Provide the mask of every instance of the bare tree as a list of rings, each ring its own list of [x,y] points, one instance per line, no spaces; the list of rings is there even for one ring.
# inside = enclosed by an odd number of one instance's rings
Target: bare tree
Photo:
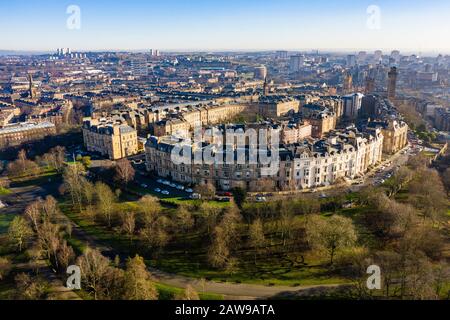
[[[77,264],[81,270],[82,280],[87,290],[93,293],[94,299],[96,300],[105,296],[106,288],[108,284],[108,275],[111,271],[110,260],[102,255],[98,249],[92,249],[88,248],[84,254],[79,258]]]
[[[328,252],[330,259],[330,264],[333,264],[333,260],[337,251],[353,246],[357,239],[357,235],[351,219],[336,215],[329,218],[325,218],[315,215],[311,217],[306,230],[308,239],[311,246],[316,248],[325,250]]]
[[[25,219],[21,216],[17,216],[11,221],[8,231],[8,238],[11,243],[17,248],[19,252],[23,252],[22,251],[28,240],[32,237],[33,233],[32,229],[30,227]]]
[[[0,257],[0,281],[4,279],[9,273],[11,271],[12,267],[11,261],[6,257]]]
[[[108,227],[111,227],[111,223],[114,207],[116,200],[116,196],[107,185],[101,182],[97,182],[95,185],[96,199],[99,212],[106,222]]]
[[[200,300],[199,294],[197,292],[191,285],[188,285],[182,294],[176,296],[175,298],[176,300],[193,301]]]
[[[127,262],[124,280],[124,300],[157,300],[158,296],[156,289],[151,279],[151,275],[146,266],[142,257],[138,256],[134,258],[129,258]]]
[[[85,170],[83,166],[79,163],[75,163],[67,167],[64,172],[63,177],[64,182],[64,186],[70,195],[72,200],[72,205],[82,211],[83,197],[83,187],[85,184],[85,180],[84,176]]]
[[[132,212],[129,212],[122,214],[122,231],[127,235],[130,237],[130,242],[134,241],[133,240],[133,236],[135,231],[136,224],[135,223],[135,214]]]
[[[265,247],[266,243],[265,235],[264,232],[263,225],[260,219],[256,219],[252,224],[249,229],[249,244],[252,248],[253,246],[254,254],[254,260],[256,266],[256,260],[260,250]]]
[[[226,238],[226,233],[221,226],[216,226],[213,235],[213,240],[211,245],[208,251],[208,260],[212,267],[223,269],[227,267],[227,265],[230,260],[230,252],[229,245]]]
[[[117,162],[114,169],[115,171],[115,180],[122,184],[126,186],[134,179],[135,175],[135,171],[130,162],[128,159],[122,159],[118,161]]]

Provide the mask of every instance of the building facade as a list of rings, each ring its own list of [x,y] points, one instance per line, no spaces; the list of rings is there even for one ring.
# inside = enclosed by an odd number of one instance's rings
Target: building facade
[[[174,163],[172,156],[173,150],[183,140],[173,137],[151,137],[146,144],[146,161],[147,171],[159,176],[181,183],[199,185],[211,184],[221,190],[230,190],[236,187],[244,188],[250,191],[291,190],[308,189],[333,184],[343,179],[352,179],[360,177],[372,166],[376,165],[382,159],[383,141],[383,136],[380,129],[371,133],[357,133],[356,129],[330,133],[326,138],[313,141],[304,140],[300,143],[280,145],[278,150],[279,158],[275,175],[265,176],[262,171],[270,166],[246,162],[245,164],[229,163],[225,161],[219,162],[215,161],[214,164],[198,163],[194,161],[187,161],[183,163]],[[220,159],[223,154],[218,154]],[[191,153],[195,151],[193,146]]]
[[[125,124],[107,119],[98,119],[86,118],[83,122],[83,137],[85,146],[89,152],[96,152],[112,160],[116,160],[137,154],[139,150],[137,131],[131,127]]]

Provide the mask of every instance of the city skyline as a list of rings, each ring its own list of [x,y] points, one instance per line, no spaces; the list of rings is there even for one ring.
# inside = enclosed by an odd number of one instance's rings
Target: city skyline
[[[104,1],[89,2],[84,0],[75,2],[43,0],[38,8],[30,6],[30,1],[20,0],[13,3],[0,3],[0,28],[9,32],[0,33],[0,50],[51,51],[58,47],[69,47],[79,51],[114,51],[118,50],[141,51],[151,48],[158,48],[165,51],[254,51],[283,49],[288,50],[310,50],[350,52],[357,50],[372,50],[379,49],[386,51],[397,49],[407,52],[426,53],[450,53],[450,45],[441,41],[450,31],[450,23],[444,14],[450,9],[449,2],[437,0],[426,3],[422,1],[398,1],[394,4],[387,1],[342,1],[330,4],[325,1],[317,1],[313,4],[302,1],[247,1],[243,3],[236,1],[197,1],[191,5],[178,0],[165,4],[150,1],[145,3],[132,0],[124,4],[109,4]],[[81,12],[79,29],[68,29],[67,20],[72,16],[66,10],[73,5],[78,6]],[[379,19],[374,16],[373,6],[379,9]]]

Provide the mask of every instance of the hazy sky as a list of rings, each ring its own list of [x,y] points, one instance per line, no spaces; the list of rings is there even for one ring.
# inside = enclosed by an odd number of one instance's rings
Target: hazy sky
[[[0,0],[0,50],[53,50],[59,47],[69,47],[73,50],[125,49],[134,50],[157,48],[163,50],[201,50],[324,49],[344,50],[359,49],[397,49],[420,52],[450,52],[450,0],[328,0],[157,0],[126,0],[122,1],[90,0]],[[78,5],[81,10],[81,29],[72,31],[66,27],[69,16],[66,12],[68,5]],[[371,5],[377,5],[381,10],[380,29],[367,28],[368,13],[367,8]]]

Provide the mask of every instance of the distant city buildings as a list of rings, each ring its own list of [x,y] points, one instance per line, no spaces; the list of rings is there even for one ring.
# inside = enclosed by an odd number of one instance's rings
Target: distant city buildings
[[[8,124],[0,128],[0,147],[3,148],[14,146],[17,146],[24,143],[32,141],[40,140],[48,136],[56,134],[56,128],[53,123],[45,122],[36,123],[34,122],[21,122],[23,123]]]

